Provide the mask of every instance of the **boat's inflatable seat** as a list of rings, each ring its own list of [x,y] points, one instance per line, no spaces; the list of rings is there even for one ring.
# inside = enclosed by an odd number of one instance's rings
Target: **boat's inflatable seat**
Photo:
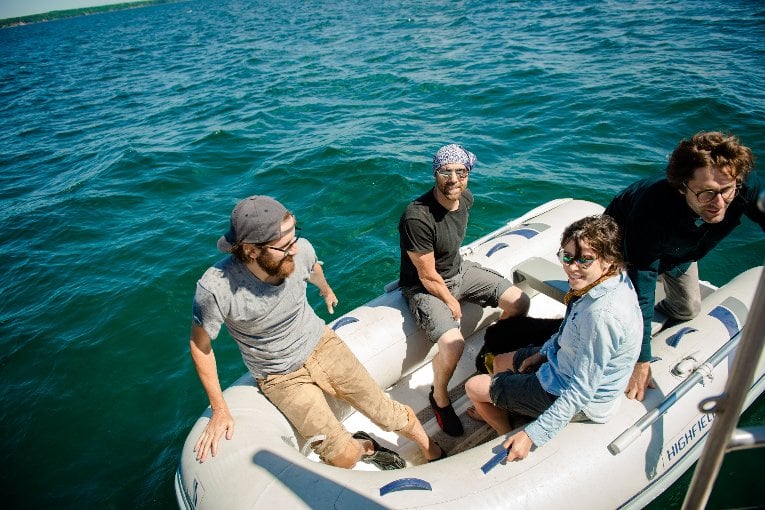
[[[566,275],[560,264],[541,257],[531,257],[520,264],[515,268],[513,279],[515,283],[533,297],[532,294],[541,293],[546,295],[562,303],[565,295],[569,288]]]

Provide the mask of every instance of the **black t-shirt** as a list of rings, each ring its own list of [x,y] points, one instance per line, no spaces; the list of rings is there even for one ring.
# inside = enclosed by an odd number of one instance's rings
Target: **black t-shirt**
[[[459,250],[465,237],[469,214],[469,210],[473,204],[473,194],[467,189],[461,195],[458,210],[449,211],[439,204],[432,189],[409,204],[401,217],[398,228],[399,232],[401,258],[400,271],[400,285],[405,287],[419,285],[420,281],[415,267],[407,253],[409,251],[417,253],[434,253],[437,272],[446,280],[454,276],[460,271],[462,260]]]

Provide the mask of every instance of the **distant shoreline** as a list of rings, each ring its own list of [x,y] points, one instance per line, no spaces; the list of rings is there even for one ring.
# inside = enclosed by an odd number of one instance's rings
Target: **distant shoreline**
[[[77,9],[59,10],[38,14],[12,18],[0,19],[0,28],[25,25],[27,24],[38,23],[79,16],[97,14],[105,12],[129,9],[143,7],[151,5],[178,2],[184,0],[145,0],[141,1],[137,1],[90,7]]]

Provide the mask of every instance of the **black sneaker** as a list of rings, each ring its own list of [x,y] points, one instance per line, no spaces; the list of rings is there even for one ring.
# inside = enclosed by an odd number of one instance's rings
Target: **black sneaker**
[[[362,431],[358,431],[351,436],[356,439],[370,441],[374,449],[374,453],[362,456],[360,460],[363,462],[373,464],[381,470],[392,470],[406,468],[406,462],[399,454],[382,446],[368,434]]]
[[[433,396],[433,387],[431,386],[429,397],[430,403],[438,423],[442,430],[447,434],[454,437],[460,436],[464,434],[464,430],[460,420],[456,414],[451,403],[444,407],[439,407],[436,403]]]

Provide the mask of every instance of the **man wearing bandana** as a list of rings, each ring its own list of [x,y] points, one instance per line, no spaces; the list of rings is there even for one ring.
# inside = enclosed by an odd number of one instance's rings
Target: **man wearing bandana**
[[[432,362],[434,377],[429,399],[440,427],[450,436],[461,436],[465,431],[450,402],[447,387],[464,349],[464,339],[460,330],[461,308],[460,299],[486,306],[502,308],[501,319],[526,314],[529,307],[529,297],[501,275],[474,262],[463,260],[459,250],[465,236],[470,209],[474,201],[472,193],[467,189],[468,179],[476,161],[475,155],[460,145],[452,144],[440,148],[434,156],[432,165],[435,184],[433,188],[409,204],[401,217],[398,227],[401,253],[400,289],[418,325],[422,328],[430,341],[438,344],[438,352]]]

